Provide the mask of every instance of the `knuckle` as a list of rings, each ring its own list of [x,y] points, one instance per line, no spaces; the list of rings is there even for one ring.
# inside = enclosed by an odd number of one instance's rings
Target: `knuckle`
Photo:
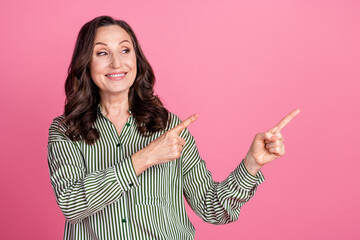
[[[172,157],[175,158],[178,156],[179,152],[176,150],[172,152]]]

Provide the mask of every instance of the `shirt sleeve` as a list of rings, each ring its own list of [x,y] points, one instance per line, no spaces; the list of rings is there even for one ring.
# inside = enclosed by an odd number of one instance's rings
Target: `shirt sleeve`
[[[57,126],[58,121],[54,120],[49,129],[48,156],[48,162],[51,182],[55,195],[57,203],[67,220],[72,223],[76,223],[102,209],[107,205],[118,200],[123,196],[125,192],[140,185],[134,169],[132,163],[131,157],[128,157],[112,167],[90,173],[87,173],[81,151],[75,143],[69,140],[63,132],[64,128]]]
[[[246,168],[243,161],[236,167],[224,181],[220,182],[213,181],[211,172],[206,167],[205,161],[200,156],[194,138],[186,128],[180,135],[187,142],[184,146],[182,154],[183,170],[183,178],[184,194],[187,201],[195,213],[206,222],[218,225],[222,224],[226,224],[237,220],[239,216],[241,207],[254,196],[257,186],[261,184],[265,179],[260,170],[255,177],[249,173]]]

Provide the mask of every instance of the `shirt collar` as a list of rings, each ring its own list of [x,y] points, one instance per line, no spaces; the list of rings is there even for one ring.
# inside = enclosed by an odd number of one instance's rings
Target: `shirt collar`
[[[105,117],[102,112],[102,109],[99,103],[97,106],[97,111],[100,116]]]
[[[99,114],[103,115],[101,110],[102,110],[100,103],[98,103],[97,108],[98,113],[101,113]],[[130,106],[128,110],[130,114],[131,116],[132,114],[132,112]]]

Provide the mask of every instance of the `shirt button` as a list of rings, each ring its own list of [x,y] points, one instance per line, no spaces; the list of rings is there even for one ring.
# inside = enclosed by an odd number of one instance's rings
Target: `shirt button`
[[[119,143],[115,146],[120,147],[120,143]]]
[[[130,126],[130,123],[126,123],[126,126]]]
[[[132,187],[133,185],[133,183],[129,183],[129,186]]]
[[[122,222],[125,223],[126,223],[126,219],[122,219]]]

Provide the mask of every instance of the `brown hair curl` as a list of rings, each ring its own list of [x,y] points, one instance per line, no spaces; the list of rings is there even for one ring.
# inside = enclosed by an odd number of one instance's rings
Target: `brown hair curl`
[[[90,69],[90,63],[93,52],[93,46],[97,29],[102,26],[117,25],[124,29],[131,37],[136,55],[137,63],[137,74],[134,82],[129,91],[129,105],[138,127],[138,131],[145,136],[149,136],[157,131],[165,129],[169,120],[169,112],[163,105],[158,96],[154,95],[153,87],[155,83],[155,76],[152,68],[142,51],[134,32],[130,26],[123,20],[116,20],[109,16],[100,16],[88,22],[82,27],[78,35],[71,62],[68,69],[68,75],[66,79],[65,86],[66,96],[64,114],[65,117],[63,121],[68,128],[65,133],[72,141],[78,141],[83,139],[87,144],[94,144],[99,138],[99,132],[92,126],[97,117],[97,106],[100,101],[100,97],[99,90],[91,78]]]

